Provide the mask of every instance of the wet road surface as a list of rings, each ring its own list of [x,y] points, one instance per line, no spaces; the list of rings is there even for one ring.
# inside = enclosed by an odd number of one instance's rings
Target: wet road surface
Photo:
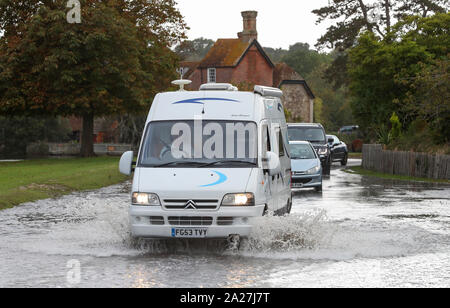
[[[135,243],[129,238],[127,211],[129,196],[126,185],[119,185],[92,192],[74,194],[55,200],[43,200],[0,212],[0,287],[450,287],[450,186],[441,184],[414,183],[370,178],[346,173],[336,164],[329,179],[324,184],[324,192],[320,194],[310,191],[295,192],[293,212],[289,217],[267,217],[255,219],[253,235],[243,243],[240,252],[224,251],[222,242],[214,241],[166,241]],[[350,164],[359,164],[359,160],[351,160]]]

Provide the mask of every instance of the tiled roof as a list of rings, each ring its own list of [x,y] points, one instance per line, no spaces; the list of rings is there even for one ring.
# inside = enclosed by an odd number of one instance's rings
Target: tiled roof
[[[251,43],[244,42],[239,39],[219,39],[210,50],[203,60],[200,62],[199,67],[232,67],[237,65]]]
[[[279,87],[283,80],[303,80],[305,79],[293,69],[285,63],[277,63],[275,66],[273,78],[275,87]]]
[[[196,62],[182,61],[184,62],[180,62],[180,68],[182,68],[186,71],[183,72],[183,78],[187,78],[195,71],[198,66],[200,62]]]

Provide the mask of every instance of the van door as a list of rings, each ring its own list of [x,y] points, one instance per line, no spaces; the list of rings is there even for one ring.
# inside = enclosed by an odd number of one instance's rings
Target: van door
[[[277,205],[278,211],[286,207],[288,203],[290,196],[290,179],[291,175],[290,158],[289,148],[286,144],[286,130],[281,127],[280,123],[272,124],[273,129],[273,133],[275,138],[274,142],[276,143],[276,152],[279,156],[281,165],[280,172],[276,177],[276,192]]]
[[[265,120],[261,122],[261,153],[263,173],[264,188],[264,192],[268,209],[269,211],[273,212],[278,209],[277,194],[277,188],[276,184],[275,177],[270,176],[267,164],[265,161],[266,157],[266,153],[273,150],[273,145],[272,130],[268,121]]]

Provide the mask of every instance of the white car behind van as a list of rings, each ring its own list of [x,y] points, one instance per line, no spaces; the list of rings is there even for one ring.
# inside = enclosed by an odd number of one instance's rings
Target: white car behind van
[[[208,84],[193,92],[181,91],[158,94],[155,98],[148,116],[135,167],[132,188],[132,203],[129,210],[132,236],[142,238],[214,238],[247,237],[252,229],[250,218],[262,216],[269,211],[280,213],[290,212],[292,204],[291,189],[291,162],[284,109],[281,100],[282,92],[278,89],[256,86],[254,92],[238,92],[236,88],[228,84]],[[120,172],[131,176],[134,152],[127,152],[120,159]]]

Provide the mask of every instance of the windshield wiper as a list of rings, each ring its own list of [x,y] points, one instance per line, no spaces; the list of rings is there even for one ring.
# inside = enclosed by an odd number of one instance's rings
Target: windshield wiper
[[[233,164],[237,163],[241,164],[245,164],[255,166],[257,166],[257,164],[252,162],[237,160],[220,160],[222,161],[217,161],[209,163],[207,163],[201,166],[201,168],[203,168],[220,164],[226,164],[228,163]]]
[[[160,168],[172,166],[190,165],[199,165],[199,166],[204,164],[205,163],[190,161],[181,161],[177,162],[172,162],[166,163],[159,165],[151,166],[154,168]]]

